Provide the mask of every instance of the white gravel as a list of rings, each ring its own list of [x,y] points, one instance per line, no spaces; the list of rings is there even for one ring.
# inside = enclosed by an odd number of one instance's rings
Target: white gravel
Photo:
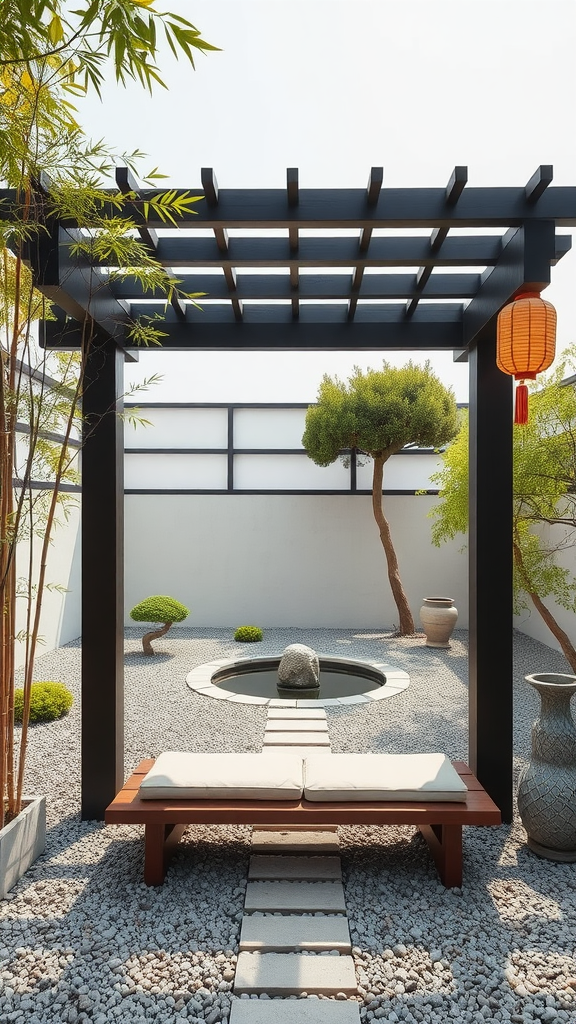
[[[46,853],[0,905],[0,1020],[30,1024],[187,1021],[227,1022],[249,857],[250,829],[241,827],[199,827],[188,832],[161,889],[147,888],[142,882],[142,830],[79,821],[80,647],[74,643],[38,659],[36,679],[61,679],[75,693],[75,704],[66,719],[33,728],[27,771],[27,791],[47,794],[49,833]],[[424,842],[408,828],[341,828],[340,832],[346,899],[354,946],[362,1020],[445,1023],[499,1020],[523,1024],[576,1021],[576,866],[539,860],[527,850],[522,824],[516,819],[512,826],[465,830],[464,890],[445,890],[439,883]],[[326,654],[382,658],[410,673],[410,688],[393,699],[327,712],[333,751],[376,751],[443,750],[453,758],[467,758],[467,633],[456,630],[450,651],[426,649],[423,640],[394,640],[352,630],[267,630],[262,644],[235,644],[231,631],[219,629],[174,629],[155,644],[158,654],[152,659],[142,656],[138,628],[126,633],[126,773],[142,758],[166,749],[217,750],[260,750],[267,709],[209,699],[187,689],[184,678],[192,667],[218,657],[280,653],[288,643],[303,642]],[[538,698],[522,679],[531,671],[569,671],[563,656],[530,639],[515,633],[515,771],[526,762]]]

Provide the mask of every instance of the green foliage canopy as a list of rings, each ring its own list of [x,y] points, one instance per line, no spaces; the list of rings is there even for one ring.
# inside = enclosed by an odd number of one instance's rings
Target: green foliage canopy
[[[161,13],[154,9],[154,0],[75,0],[74,4],[62,0],[2,0],[2,28],[0,65],[8,68],[42,61],[49,57],[70,61],[70,91],[82,92],[90,85],[99,93],[105,78],[108,62],[112,63],[116,80],[124,85],[129,78],[151,90],[156,83],[164,87],[156,62],[159,47],[158,32],[164,35],[174,56],[184,55],[194,67],[194,52],[219,49],[200,38],[200,32],[186,19],[172,12]]]
[[[261,628],[253,625],[245,625],[237,628],[234,634],[234,640],[238,642],[259,642],[263,640],[263,632]]]
[[[78,184],[87,185],[87,172],[109,173],[116,157],[101,141],[89,142],[76,119],[75,101],[92,89],[100,96],[102,85],[112,70],[117,82],[123,85],[133,79],[151,92],[155,85],[166,87],[155,64],[159,53],[159,36],[164,35],[175,58],[185,57],[194,68],[194,53],[219,49],[201,38],[198,30],[186,19],[170,12],[160,13],[154,9],[153,0],[82,0],[71,3],[64,0],[2,0],[0,20],[0,177],[11,187],[19,188],[39,178],[41,171],[51,171],[62,180],[65,171]],[[139,151],[122,155],[122,162],[134,169],[136,161],[144,155]],[[162,176],[155,167],[143,180],[151,183]]]
[[[132,608],[130,615],[133,620],[143,622],[150,622],[173,623],[182,621],[190,614],[189,609],[176,600],[168,596],[156,595],[147,598]]]
[[[73,701],[73,694],[60,682],[50,681],[32,683],[30,690],[30,704],[29,721],[34,722],[52,721],[61,717],[71,708]],[[16,689],[14,695],[14,717],[16,722],[21,722],[23,717],[24,701],[24,689]]]
[[[526,593],[535,594],[541,598],[550,597],[567,609],[576,610],[576,581],[569,571],[555,562],[555,554],[561,546],[571,542],[570,531],[576,524],[576,386],[563,383],[571,363],[576,359],[576,350],[572,349],[565,352],[554,370],[534,384],[529,407],[529,423],[525,426],[515,426],[513,434],[513,542],[515,546],[514,573],[515,609],[527,606]],[[440,503],[431,510],[433,542],[437,545],[468,530],[468,421],[466,417],[456,438],[443,455],[443,467],[433,479],[440,487]],[[532,529],[538,524],[563,527],[557,544],[546,544],[543,534]]]
[[[47,223],[58,218],[77,225],[70,255],[82,262],[102,260],[116,268],[110,276],[132,276],[147,290],[164,292],[168,303],[175,296],[194,300],[152,255],[137,231],[152,211],[165,223],[174,223],[203,197],[169,191],[125,194],[103,188],[119,163],[135,171],[143,153],[117,154],[101,141],[92,143],[76,120],[75,99],[91,89],[99,94],[106,77],[124,85],[130,78],[152,91],[155,84],[163,85],[156,66],[159,34],[163,33],[175,58],[184,56],[193,67],[195,52],[213,49],[190,23],[176,14],[156,12],[150,0],[1,0],[0,15],[0,183],[15,191],[0,206],[0,601],[0,699],[3,723],[0,733],[0,826],[21,810],[34,665],[44,590],[59,587],[47,581],[48,550],[60,508],[73,497],[63,491],[62,482],[76,480],[74,467],[85,359],[94,340],[99,275],[95,275],[82,330],[82,355],[50,354],[38,349],[31,325],[36,318],[50,316],[48,299],[35,289],[27,265],[35,248],[44,241]],[[21,734],[16,745],[11,735],[15,705],[15,652],[18,641],[25,644]],[[159,344],[162,333],[153,316],[126,322],[127,336],[136,344]],[[25,576],[16,577],[16,546],[28,542]],[[167,615],[162,609],[162,620],[181,621],[189,612],[175,602]],[[22,608],[23,628],[15,633],[16,608]],[[142,177],[147,184],[163,176],[155,169]],[[37,491],[35,481],[49,479],[51,487]],[[19,429],[20,419],[31,428],[24,437]]]
[[[386,459],[409,444],[436,447],[452,439],[457,432],[457,410],[453,394],[432,371],[429,361],[422,368],[410,361],[405,367],[395,368],[385,362],[380,371],[368,370],[365,375],[357,366],[348,384],[325,375],[319,388],[317,405],[308,408],[302,442],[308,454],[317,465],[326,466],[334,462],[343,448],[357,448],[369,455]]]

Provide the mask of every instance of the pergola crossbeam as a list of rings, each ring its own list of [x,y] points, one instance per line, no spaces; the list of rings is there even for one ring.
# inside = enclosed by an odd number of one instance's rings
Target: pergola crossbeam
[[[116,167],[115,172],[116,182],[121,193],[128,195],[132,193],[139,194],[141,187],[136,178],[129,168],[125,167]],[[143,223],[138,226],[138,233],[141,240],[150,250],[155,255],[157,250],[158,242],[158,236],[156,231]],[[141,212],[137,220],[143,220]]]
[[[297,319],[300,313],[299,282],[299,266],[293,262],[289,268],[292,318]],[[288,205],[292,210],[298,206],[299,198],[299,177],[298,168],[287,168],[287,191]],[[291,257],[299,252],[300,243],[298,226],[290,224],[288,230],[289,246]]]
[[[302,189],[295,175],[287,189],[220,189],[214,202],[216,192],[206,192],[206,202],[183,214],[183,226],[202,228],[220,226],[242,229],[254,228],[255,224],[267,229],[288,228],[292,225],[309,229],[365,228],[426,229],[430,231],[438,227],[500,227],[519,226],[529,220],[552,219],[560,226],[576,226],[576,186],[548,187],[533,199],[539,188],[532,188],[528,200],[525,187],[464,187],[455,202],[447,202],[447,188],[382,188],[374,206],[368,204],[366,189]],[[154,228],[166,227],[164,221],[151,209],[148,225]],[[161,189],[149,189],[144,193],[148,200],[163,193]],[[462,183],[461,179],[454,182],[450,193],[455,195]],[[177,189],[176,194],[189,195],[192,189]],[[128,202],[126,214],[133,217],[134,211]]]
[[[449,231],[449,227],[438,227],[433,230],[430,239],[430,247],[431,253],[437,253],[440,249],[447,236]]]
[[[218,205],[219,197],[219,190],[215,174],[213,168],[206,167],[201,169],[201,175],[202,189],[204,193],[207,205],[213,208]]]
[[[380,195],[383,182],[383,167],[372,167],[369,178],[367,189],[367,202],[370,207],[374,207],[377,203]]]
[[[540,165],[525,187],[525,191],[526,201],[531,204],[535,203],[542,195],[551,183],[553,179],[553,169],[552,165]]]
[[[457,166],[454,169],[448,183],[446,190],[446,203],[450,206],[454,206],[458,201],[466,185],[468,178],[468,170],[467,166]]]
[[[237,267],[345,267],[356,266],[371,267],[470,266],[487,266],[497,264],[501,252],[503,235],[447,237],[439,253],[432,252],[429,235],[390,237],[380,237],[372,235],[365,249],[359,249],[358,240],[346,236],[324,237],[300,237],[297,249],[292,250],[289,238],[273,237],[228,237],[225,251],[211,239],[204,237],[183,238],[164,236],[159,238],[157,257],[163,265],[172,267],[196,265],[203,267],[222,266],[226,261]]]
[[[235,274],[234,268],[226,266],[224,273],[234,274],[235,287],[231,288],[223,275],[179,274],[182,290],[205,292],[205,298],[211,300],[228,298],[231,290],[240,298],[265,301],[271,299],[291,299],[293,288],[298,288],[300,298],[308,300],[348,299],[351,295],[363,300],[378,299],[411,299],[417,292],[421,299],[459,300],[474,297],[481,283],[481,275],[477,273],[445,274],[439,273],[431,275],[421,289],[417,289],[416,273],[382,274],[364,275],[362,266],[354,268],[352,278],[344,274],[307,274],[298,278],[297,267],[291,267],[288,274]],[[113,280],[111,287],[114,295],[121,300],[157,299],[160,303],[163,298],[162,292],[146,290],[135,278]]]

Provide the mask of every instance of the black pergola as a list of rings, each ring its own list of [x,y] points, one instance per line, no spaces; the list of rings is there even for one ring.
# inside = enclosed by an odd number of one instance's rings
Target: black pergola
[[[297,169],[288,169],[285,190],[219,189],[212,169],[202,170],[202,188],[185,192],[205,196],[174,230],[153,215],[144,223],[128,196],[125,211],[140,223],[140,236],[161,262],[183,281],[183,289],[209,293],[202,310],[176,297],[166,309],[161,296],[152,307],[135,280],[109,281],[103,269],[71,256],[70,247],[78,233],[75,224],[52,222],[33,260],[36,283],[59,307],[61,319],[44,323],[43,342],[47,347],[78,347],[86,321],[97,337],[87,356],[83,409],[88,425],[83,448],[82,572],[82,816],[98,820],[123,782],[123,430],[121,417],[103,415],[121,402],[123,360],[132,357],[127,336],[127,316],[161,314],[162,348],[187,351],[274,350],[452,350],[456,359],[470,362],[469,684],[469,762],[508,822],[512,816],[512,382],[496,368],[496,320],[499,309],[522,290],[542,291],[550,281],[551,267],[570,249],[571,239],[556,228],[576,225],[576,187],[550,187],[553,168],[541,165],[524,188],[467,188],[467,168],[456,166],[446,188],[384,189],[382,168],[372,168],[366,189],[300,189]],[[118,190],[148,196],[123,168],[117,174]]]

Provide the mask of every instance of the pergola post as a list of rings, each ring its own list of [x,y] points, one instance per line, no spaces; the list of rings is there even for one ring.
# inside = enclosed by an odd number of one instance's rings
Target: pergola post
[[[82,767],[81,817],[85,820],[103,820],[105,808],[124,783],[123,603],[123,563],[124,549],[123,526],[123,422],[118,413],[122,407],[123,354],[111,339],[93,344],[85,360],[83,403],[84,426],[82,460]]]
[[[482,784],[500,808],[504,821],[511,821],[513,814],[513,696],[512,499],[512,380],[496,367],[495,325],[486,334],[470,351],[469,550],[469,763]]]

